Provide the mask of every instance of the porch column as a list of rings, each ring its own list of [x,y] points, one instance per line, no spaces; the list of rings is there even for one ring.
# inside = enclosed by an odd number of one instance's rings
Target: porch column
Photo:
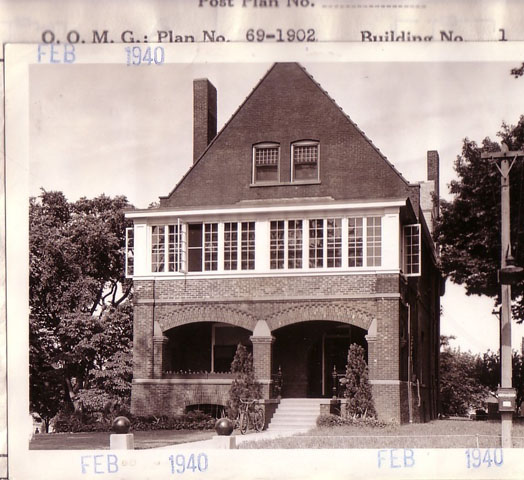
[[[153,378],[162,378],[162,374],[165,369],[167,358],[167,348],[168,338],[162,334],[159,324],[156,321],[154,326],[153,347]]]
[[[364,336],[368,345],[368,376],[369,380],[373,380],[377,379],[377,371],[378,367],[377,356],[377,330],[376,319],[374,319],[371,324],[368,330],[368,334]]]
[[[256,379],[262,384],[262,398],[270,398],[271,390],[272,345],[275,339],[271,334],[266,322],[262,320],[257,322],[257,324],[250,339],[253,346],[253,365]]]

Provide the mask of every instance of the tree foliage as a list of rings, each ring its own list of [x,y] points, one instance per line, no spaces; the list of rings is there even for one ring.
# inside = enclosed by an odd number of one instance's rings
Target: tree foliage
[[[480,382],[488,388],[491,392],[495,394],[501,382],[501,369],[499,352],[489,351],[483,354],[480,369]],[[512,385],[516,392],[516,405],[518,411],[524,398],[524,356],[517,351],[513,351],[512,356]]]
[[[440,368],[440,391],[441,413],[445,415],[465,416],[471,408],[481,408],[489,392],[488,387],[482,384],[481,377],[481,368],[482,360],[480,356],[476,356],[468,352],[462,352],[458,349],[452,348],[449,344],[449,339],[454,337],[441,337]]]
[[[261,384],[256,381],[253,365],[253,358],[244,345],[238,344],[236,352],[231,367],[231,372],[235,374],[229,393],[228,408],[228,414],[229,418],[236,418],[241,404],[241,400],[252,400],[261,398]]]
[[[478,294],[498,298],[500,289],[497,278],[497,271],[500,267],[501,253],[500,227],[501,223],[500,202],[500,173],[493,160],[480,157],[482,152],[496,152],[500,150],[500,145],[486,137],[480,145],[466,138],[463,143],[462,151],[455,163],[455,169],[458,179],[450,182],[450,190],[454,197],[451,202],[441,201],[441,216],[435,231],[435,237],[441,249],[441,264],[443,272],[449,276],[453,282],[465,285],[468,294]],[[511,213],[511,234],[512,252],[518,265],[524,266],[524,230],[522,226],[524,219],[524,161],[520,158],[513,166],[510,177]],[[508,145],[510,150],[524,150],[524,115],[515,127],[503,124],[498,136]],[[514,301],[514,315],[521,322],[524,318],[524,305],[522,297],[524,290],[524,280],[512,287],[512,294]]]
[[[105,400],[119,403],[128,394],[130,377],[130,358],[132,335],[132,309],[130,303],[132,283],[124,278],[125,221],[123,209],[129,206],[125,197],[112,198],[102,195],[93,199],[82,198],[75,202],[68,202],[62,192],[48,192],[43,190],[38,198],[31,198],[29,211],[30,231],[30,392],[31,408],[47,418],[63,408],[78,410],[89,407],[89,391],[94,396],[95,389],[105,391]]]
[[[346,383],[344,396],[347,398],[346,409],[346,413],[352,417],[376,417],[376,413],[372,396],[371,386],[368,379],[368,368],[365,359],[365,350],[359,345],[354,343],[349,347],[345,379]]]

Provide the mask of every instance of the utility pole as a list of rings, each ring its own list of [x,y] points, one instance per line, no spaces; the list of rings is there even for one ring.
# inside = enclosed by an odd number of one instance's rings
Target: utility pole
[[[501,415],[502,448],[512,448],[512,421],[515,408],[516,393],[512,386],[512,361],[511,338],[511,284],[519,280],[523,269],[515,266],[511,252],[510,231],[510,171],[518,157],[524,157],[524,151],[510,151],[506,144],[502,143],[501,152],[491,153],[482,153],[481,158],[489,158],[493,160],[501,175],[501,267],[499,271],[499,281],[501,285],[500,345],[501,373],[501,384],[498,390],[499,408]],[[497,161],[500,160],[500,167]]]

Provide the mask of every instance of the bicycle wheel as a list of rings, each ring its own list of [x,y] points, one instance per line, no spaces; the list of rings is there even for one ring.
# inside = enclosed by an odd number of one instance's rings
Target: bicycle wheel
[[[242,412],[240,415],[240,430],[241,434],[245,434],[248,428],[248,422],[249,418],[247,412]]]
[[[258,407],[255,411],[254,416],[254,426],[256,431],[259,432],[263,430],[265,423],[265,414],[263,409]]]

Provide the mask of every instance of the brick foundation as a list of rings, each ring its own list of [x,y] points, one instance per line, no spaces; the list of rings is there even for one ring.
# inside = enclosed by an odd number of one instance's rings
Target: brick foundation
[[[232,380],[220,380],[220,384],[204,383],[195,380],[175,381],[168,379],[153,380],[134,380],[132,385],[131,408],[132,413],[139,416],[152,415],[165,415],[169,416],[183,414],[188,405],[209,404],[226,405],[229,391]]]

